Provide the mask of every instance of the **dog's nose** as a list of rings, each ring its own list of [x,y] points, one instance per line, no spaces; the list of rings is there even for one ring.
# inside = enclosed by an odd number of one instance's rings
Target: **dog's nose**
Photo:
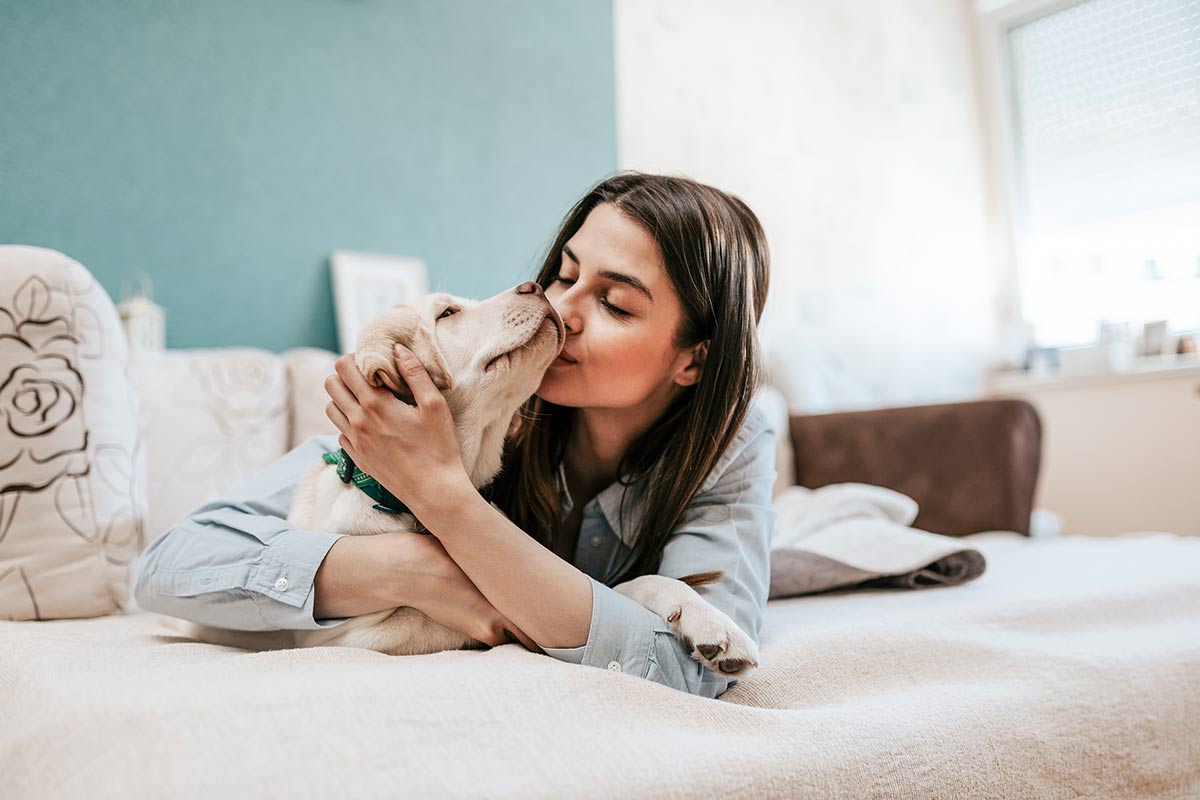
[[[533,281],[527,281],[516,287],[515,291],[519,294],[529,294],[544,295],[542,287],[537,283]]]

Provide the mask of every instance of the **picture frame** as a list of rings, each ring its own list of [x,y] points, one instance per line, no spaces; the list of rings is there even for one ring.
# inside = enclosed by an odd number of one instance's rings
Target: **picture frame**
[[[1141,355],[1150,357],[1168,354],[1169,325],[1167,320],[1152,320],[1143,322]]]
[[[333,252],[330,258],[333,296],[336,316],[339,349],[342,354],[354,352],[358,335],[372,318],[398,304],[412,304],[428,292],[428,275],[425,263],[420,258],[342,250]]]

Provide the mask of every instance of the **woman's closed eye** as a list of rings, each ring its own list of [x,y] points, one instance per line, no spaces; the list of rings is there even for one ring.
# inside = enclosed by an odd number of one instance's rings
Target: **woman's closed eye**
[[[600,298],[601,305],[616,316],[621,317],[627,317],[632,316],[630,312],[624,310],[608,302],[606,298]],[[575,284],[575,279],[568,279],[558,275],[553,278],[553,281],[562,283],[568,286]]]

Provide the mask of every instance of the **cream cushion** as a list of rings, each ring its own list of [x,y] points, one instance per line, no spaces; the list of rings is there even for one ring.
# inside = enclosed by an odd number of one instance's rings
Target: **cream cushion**
[[[115,308],[106,292],[83,266],[57,251],[27,246],[0,246],[0,619],[35,620],[102,616],[123,609],[133,561],[145,544],[143,526],[146,504],[146,466],[137,424],[137,399],[131,388],[126,342]]]
[[[324,387],[324,380],[335,371],[334,364],[339,354],[327,350],[310,347],[299,347],[287,351],[282,354],[288,378],[288,407],[291,411],[289,430],[289,450],[314,435],[339,434],[338,430],[325,412],[326,405],[332,401]]]
[[[150,498],[147,544],[205,502],[219,498],[237,482],[264,470],[288,450],[287,378],[282,358],[268,351],[244,346],[214,349],[180,349],[135,356],[131,363],[134,386],[141,401],[141,425],[146,437]]]

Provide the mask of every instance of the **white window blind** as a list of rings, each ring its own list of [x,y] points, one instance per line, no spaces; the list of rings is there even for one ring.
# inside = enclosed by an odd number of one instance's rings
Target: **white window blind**
[[[1175,331],[1200,329],[1200,0],[1090,0],[1011,29],[1008,34],[1020,197],[1019,275],[1023,308],[1041,345],[1057,346],[1095,342],[1101,321],[1138,323],[1166,318]]]

